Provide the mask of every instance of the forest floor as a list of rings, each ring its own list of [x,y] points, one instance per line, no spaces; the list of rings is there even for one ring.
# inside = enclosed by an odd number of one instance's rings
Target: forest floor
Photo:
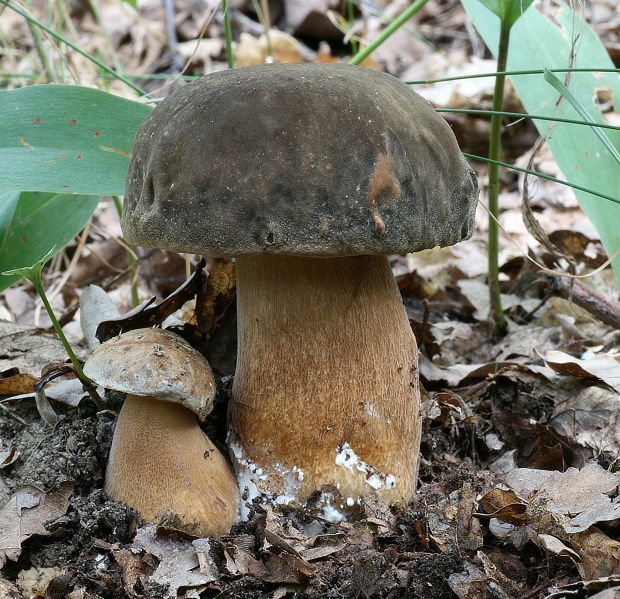
[[[0,295],[0,598],[37,597],[80,599],[142,597],[497,599],[610,599],[620,597],[620,341],[618,287],[609,268],[594,273],[607,259],[596,232],[569,190],[541,180],[529,205],[556,250],[543,246],[528,232],[521,215],[523,176],[515,171],[503,172],[500,200],[502,290],[509,331],[499,337],[489,319],[486,243],[486,165],[475,163],[482,191],[474,238],[453,247],[394,257],[391,262],[420,348],[420,371],[425,390],[419,487],[411,505],[392,511],[371,494],[363,499],[360,520],[336,523],[323,521],[312,504],[296,509],[255,502],[249,519],[218,539],[197,539],[142,523],[128,507],[109,500],[103,492],[104,474],[120,398],[111,396],[108,409],[98,410],[81,388],[59,378],[45,389],[58,420],[50,425],[41,418],[31,389],[43,374],[59,369],[67,358],[31,286],[19,283]],[[96,3],[65,2],[67,26],[83,48],[132,74],[171,73],[201,74],[225,67],[223,25],[211,2],[175,1],[176,53],[169,50],[163,4],[152,0],[140,4],[138,13],[119,0]],[[47,265],[44,283],[80,358],[87,358],[76,301],[91,283],[103,287],[122,315],[131,308],[126,255],[114,202],[104,197],[86,231]],[[406,81],[431,79],[458,72],[494,72],[495,64],[457,1],[434,0],[377,51],[367,66],[380,68]],[[270,19],[277,29],[271,40],[276,61],[344,61],[349,50],[322,0],[270,2]],[[34,82],[23,74],[41,72],[31,34],[23,19],[4,6],[0,25],[3,35],[0,74],[9,88]],[[187,261],[174,253],[141,251],[139,299],[155,296],[158,304],[186,280]],[[233,320],[216,313],[227,339],[212,357],[218,378],[218,398],[208,431],[222,443],[225,436],[225,415],[236,355]],[[493,81],[489,78],[414,87],[438,107],[490,108]],[[266,46],[252,3],[236,2],[231,10],[237,65],[265,62]],[[620,17],[614,0],[589,2],[587,16],[619,64]],[[464,152],[484,155],[488,144],[488,119],[452,113],[448,116]],[[505,129],[505,161],[525,165],[538,135],[530,121],[520,121]],[[63,48],[55,58],[62,81],[103,87],[99,74],[84,58]],[[551,155],[544,147],[535,157],[535,168],[551,175],[560,175]],[[149,92],[162,97],[183,83],[142,79]],[[355,15],[370,40],[382,27],[378,17]],[[507,110],[524,112],[511,86],[507,86]],[[551,273],[569,271],[593,275],[576,283]],[[158,323],[171,314],[167,303],[148,320]],[[398,0],[382,7],[392,17],[406,6]],[[231,268],[222,261],[208,261],[206,271]],[[191,302],[173,314],[183,320],[191,310]],[[126,94],[115,81],[104,85]],[[43,19],[45,3],[34,4]],[[221,290],[230,300],[235,289]],[[609,108],[610,123],[619,117]]]

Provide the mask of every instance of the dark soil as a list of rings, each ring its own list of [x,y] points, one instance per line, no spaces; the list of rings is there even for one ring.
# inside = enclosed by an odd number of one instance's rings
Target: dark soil
[[[256,505],[249,523],[237,525],[227,537],[210,545],[210,556],[217,567],[216,580],[195,589],[178,588],[178,596],[254,598],[264,597],[325,598],[451,599],[474,596],[454,593],[455,580],[480,573],[481,597],[517,597],[511,587],[523,589],[549,582],[556,565],[546,565],[535,547],[520,555],[510,555],[510,568],[503,550],[491,547],[495,542],[475,516],[475,497],[491,488],[494,476],[473,466],[471,459],[454,453],[455,443],[477,436],[470,425],[428,430],[424,439],[420,490],[411,506],[393,513],[369,499],[359,522],[340,524],[323,523],[323,535],[339,535],[346,541],[340,549],[311,563],[264,542],[267,528],[294,527],[300,532],[314,519],[310,510],[274,510],[267,506]],[[24,571],[54,568],[54,576],[36,596],[104,598],[177,596],[166,585],[149,584],[149,576],[160,562],[160,557],[133,550],[140,560],[141,576],[135,579],[127,561],[121,558],[131,546],[136,527],[141,524],[129,508],[108,500],[102,490],[107,457],[114,428],[113,413],[96,413],[86,398],[80,408],[61,411],[56,425],[44,425],[31,401],[8,405],[0,414],[0,436],[4,449],[13,447],[20,453],[16,462],[0,471],[3,503],[27,483],[47,491],[68,480],[74,485],[66,514],[43,523],[48,535],[36,534],[23,541],[18,561],[8,560],[1,573],[7,585],[19,584]],[[254,572],[232,569],[223,552],[232,546],[241,547],[261,567]],[[483,573],[487,561],[502,565],[505,591],[493,590],[496,583]],[[506,389],[490,388],[493,404],[507,400]],[[174,533],[159,530],[159,537]]]

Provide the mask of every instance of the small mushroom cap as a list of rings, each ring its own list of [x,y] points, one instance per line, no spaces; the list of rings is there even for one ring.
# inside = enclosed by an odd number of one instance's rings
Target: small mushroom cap
[[[478,192],[477,179],[459,149],[451,128],[421,96],[393,76],[351,65],[295,63],[252,66],[210,74],[172,93],[151,112],[137,132],[128,173],[122,226],[125,237],[130,243],[215,256],[233,256],[269,253],[316,256],[400,253],[453,244],[472,235]]]
[[[195,413],[202,422],[212,410],[215,387],[212,371],[206,359],[177,334],[165,330],[148,328],[129,331],[111,339],[104,343],[95,350],[84,366],[84,373],[92,380],[103,387],[134,395],[148,397],[180,404]]]

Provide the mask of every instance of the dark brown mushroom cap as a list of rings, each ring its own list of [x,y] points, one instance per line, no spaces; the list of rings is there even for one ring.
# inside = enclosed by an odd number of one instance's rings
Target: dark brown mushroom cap
[[[128,174],[122,228],[129,243],[214,256],[232,256],[268,253],[315,256],[400,253],[453,244],[472,235],[478,191],[476,178],[459,149],[452,130],[425,100],[393,76],[350,65],[296,63],[253,66],[210,74],[174,92],[152,111],[137,132]]]

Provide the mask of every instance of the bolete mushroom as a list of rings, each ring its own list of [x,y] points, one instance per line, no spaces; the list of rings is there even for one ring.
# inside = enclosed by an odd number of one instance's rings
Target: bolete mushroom
[[[241,487],[274,495],[278,502],[302,501],[319,490],[337,489],[341,497],[333,502],[334,493],[324,493],[325,515],[339,518],[371,490],[389,504],[409,501],[415,491],[420,437],[420,399],[416,344],[387,255],[453,244],[472,235],[478,191],[476,177],[460,151],[451,129],[426,101],[393,76],[355,66],[327,64],[277,64],[248,67],[208,75],[171,94],[145,119],[136,136],[128,173],[122,227],[129,243],[237,260],[238,356],[230,413],[230,449]]]
[[[124,502],[134,509],[147,521],[156,523],[171,516],[173,525],[200,536],[217,536],[228,531],[235,521],[238,511],[238,490],[236,478],[228,461],[201,429],[196,417],[202,421],[211,412],[215,390],[213,375],[206,359],[178,335],[162,329],[139,329],[125,333],[106,342],[96,349],[85,365],[84,372],[98,384],[127,394],[116,424],[106,475],[105,490],[114,500]]]

